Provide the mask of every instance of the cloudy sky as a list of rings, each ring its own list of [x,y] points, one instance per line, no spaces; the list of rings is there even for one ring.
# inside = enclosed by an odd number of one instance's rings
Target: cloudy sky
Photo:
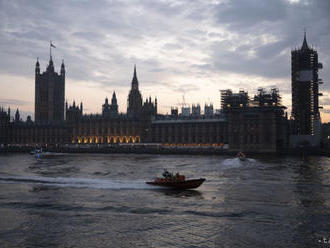
[[[63,58],[66,66],[66,99],[70,101],[83,102],[86,114],[101,112],[101,104],[116,91],[120,111],[125,112],[134,67],[136,63],[142,97],[157,97],[161,114],[169,112],[171,106],[178,106],[184,94],[186,103],[197,104],[213,103],[216,108],[220,108],[220,90],[230,88],[236,91],[240,89],[248,90],[250,95],[254,94],[258,87],[279,87],[284,103],[291,110],[290,50],[302,45],[304,27],[307,31],[307,42],[319,51],[319,59],[325,68],[319,72],[324,82],[320,89],[324,94],[320,101],[324,108],[322,115],[323,121],[330,121],[330,0],[157,0],[123,1],[101,0],[59,0],[55,1],[37,0],[0,0],[0,106],[20,109],[25,115],[34,113],[34,69],[37,56],[44,71],[49,61],[49,39],[57,46],[53,51],[53,59],[58,72]]]

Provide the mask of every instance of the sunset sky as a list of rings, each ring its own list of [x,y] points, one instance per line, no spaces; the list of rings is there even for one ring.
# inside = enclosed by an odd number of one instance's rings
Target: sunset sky
[[[54,1],[0,0],[0,106],[14,110],[18,107],[23,114],[24,119],[34,113],[34,74],[35,64],[38,56],[41,67],[41,72],[45,70],[49,60],[49,43],[51,39],[56,47],[52,51],[55,68],[58,72],[63,58],[66,66],[66,92],[65,97],[69,103],[83,101],[85,113],[100,113],[105,98],[116,92],[120,112],[126,112],[128,94],[133,74],[134,63],[136,64],[140,90],[144,99],[149,96],[158,98],[159,112],[165,114],[170,111],[170,106],[180,106],[183,94],[188,104],[199,104],[203,107],[205,103],[212,103],[216,109],[220,108],[220,94],[218,90],[231,88],[235,91],[242,89],[247,90],[251,97],[259,87],[278,87],[290,114],[291,108],[291,50],[302,45],[305,28],[307,32],[307,42],[317,50],[324,69],[318,72],[324,82],[320,90],[325,95],[320,98],[320,105],[325,107],[322,111],[322,122],[330,122],[330,0],[324,0],[183,0],[142,0],[112,1],[60,0]]]

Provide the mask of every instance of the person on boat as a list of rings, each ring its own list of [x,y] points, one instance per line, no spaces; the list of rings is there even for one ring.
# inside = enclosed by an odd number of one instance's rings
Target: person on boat
[[[179,174],[178,171],[174,176],[174,174],[170,172],[165,169],[164,170],[164,171],[162,175],[163,177],[164,178],[159,180],[167,182],[170,181],[185,181],[185,176]]]
[[[164,178],[168,179],[173,177],[173,174],[171,173],[166,169],[164,169],[164,171],[162,175]]]
[[[246,156],[243,152],[239,152],[237,155],[238,158],[241,159],[245,159],[246,157]]]

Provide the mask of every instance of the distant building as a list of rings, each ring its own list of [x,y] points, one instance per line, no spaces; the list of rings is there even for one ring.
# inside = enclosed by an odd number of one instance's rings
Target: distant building
[[[246,107],[248,104],[249,100],[248,93],[243,90],[241,90],[237,93],[233,93],[232,90],[228,89],[226,90],[221,90],[221,107],[224,111],[226,108],[239,107]]]
[[[233,93],[228,90],[221,92],[224,113],[227,121],[228,135],[228,143],[231,150],[251,152],[274,152],[279,151],[288,147],[288,143],[289,127],[286,113],[284,112],[285,107],[280,104],[280,96],[277,90],[272,89],[271,92],[267,92],[263,89],[259,89],[257,94],[254,96],[252,101],[247,100],[249,99],[247,92],[241,91],[238,93]]]
[[[52,57],[50,56],[49,64],[45,72],[40,73],[40,65],[38,59],[36,63],[35,74],[35,121],[45,123],[60,122],[64,122],[64,110],[65,88],[65,68],[63,60],[62,62],[60,74],[55,72]]]
[[[302,48],[291,51],[291,67],[292,89],[292,116],[295,122],[296,132],[297,135],[316,135],[320,128],[319,96],[322,95],[319,91],[319,85],[321,81],[318,77],[318,70],[322,68],[322,64],[318,62],[318,52],[308,46],[305,33]]]
[[[176,108],[172,107],[171,110],[171,116],[175,118],[178,117],[178,108]]]
[[[21,121],[20,116],[20,114],[18,108],[17,109],[15,115],[14,123],[15,121],[16,123]]]
[[[206,117],[210,117],[214,115],[214,113],[213,104],[208,105],[206,104],[205,103],[204,110],[204,116]]]
[[[191,113],[190,111],[190,107],[188,106],[189,107],[182,106],[181,108],[181,112],[180,116],[185,117],[189,117]]]
[[[268,93],[264,88],[259,88],[258,91],[258,93],[254,96],[253,101],[257,106],[277,106],[281,105],[281,97],[279,94],[279,90],[276,88],[271,89]]]
[[[329,149],[330,147],[330,123],[323,123],[322,126],[322,137],[321,139],[323,148]]]
[[[1,106],[0,111],[0,144],[8,144],[10,141],[10,121],[10,108],[8,108],[8,111],[5,111]]]
[[[200,117],[201,115],[201,109],[199,104],[195,105],[193,103],[192,108],[192,116],[195,117]]]

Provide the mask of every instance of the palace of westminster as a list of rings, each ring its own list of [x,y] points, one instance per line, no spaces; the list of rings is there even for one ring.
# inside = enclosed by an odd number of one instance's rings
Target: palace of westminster
[[[35,75],[35,121],[28,117],[26,121],[21,121],[18,108],[13,119],[11,119],[10,109],[6,110],[0,107],[0,145],[19,145],[56,146],[66,144],[102,144],[115,145],[125,143],[131,144],[138,143],[154,143],[166,145],[189,145],[222,147],[226,145],[230,150],[239,151],[274,152],[302,142],[318,143],[320,139],[320,129],[321,123],[319,109],[318,98],[321,94],[318,86],[323,82],[318,77],[318,69],[322,69],[322,64],[318,62],[318,52],[308,46],[305,33],[302,47],[291,51],[292,118],[288,119],[285,106],[281,105],[281,99],[278,89],[274,88],[269,91],[262,88],[258,89],[258,93],[251,98],[244,89],[235,94],[229,89],[221,91],[221,109],[215,113],[212,105],[206,105],[202,116],[200,106],[184,107],[179,115],[177,108],[171,108],[171,115],[162,115],[157,113],[157,99],[148,98],[143,102],[135,66],[127,103],[127,111],[125,115],[118,112],[118,106],[115,91],[112,96],[111,102],[106,98],[102,108],[102,113],[94,115],[83,113],[83,103],[69,105],[65,100],[65,66],[62,61],[60,73],[56,73],[51,55],[46,71],[41,74],[39,61],[36,62]]]

